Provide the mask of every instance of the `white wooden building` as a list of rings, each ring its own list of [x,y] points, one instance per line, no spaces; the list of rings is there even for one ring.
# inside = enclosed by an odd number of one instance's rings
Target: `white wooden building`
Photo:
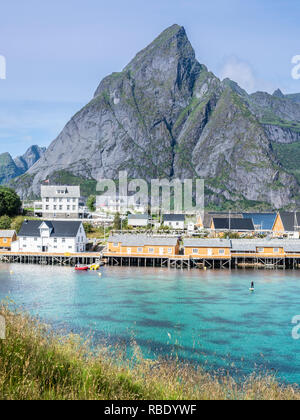
[[[84,214],[84,208],[80,204],[80,186],[51,186],[41,185],[41,196],[42,202],[34,202],[34,211],[35,215],[41,216],[45,218],[63,218],[82,218]]]
[[[60,253],[71,253],[84,252],[86,249],[87,237],[82,222],[76,221],[52,221],[26,220],[23,223],[18,235],[18,240],[12,243],[11,250],[15,252],[37,252]]]

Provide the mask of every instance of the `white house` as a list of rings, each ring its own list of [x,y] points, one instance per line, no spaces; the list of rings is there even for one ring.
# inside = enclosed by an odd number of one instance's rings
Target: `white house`
[[[47,218],[79,218],[83,217],[84,213],[84,209],[80,204],[80,186],[51,186],[41,185],[41,194],[42,202],[34,202],[34,214]]]
[[[96,207],[98,211],[104,212],[126,214],[126,212],[131,211],[139,213],[144,213],[146,210],[146,204],[142,202],[136,200],[134,196],[111,196],[101,195],[96,197]]]
[[[25,220],[23,223],[18,235],[18,240],[12,243],[11,251],[30,252],[68,253],[85,252],[87,240],[84,228],[82,223],[77,221],[53,221]]]
[[[147,214],[129,214],[128,217],[128,226],[139,227],[147,227],[150,222],[150,216]]]
[[[164,214],[163,217],[163,222],[164,226],[167,226],[173,229],[178,229],[182,230],[184,229],[185,221],[185,215],[183,214]]]

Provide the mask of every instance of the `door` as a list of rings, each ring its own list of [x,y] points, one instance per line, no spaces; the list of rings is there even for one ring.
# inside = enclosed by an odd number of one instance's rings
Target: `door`
[[[48,252],[48,247],[47,246],[43,246],[42,248],[42,252]]]
[[[164,254],[164,248],[159,248],[159,254],[162,255]]]

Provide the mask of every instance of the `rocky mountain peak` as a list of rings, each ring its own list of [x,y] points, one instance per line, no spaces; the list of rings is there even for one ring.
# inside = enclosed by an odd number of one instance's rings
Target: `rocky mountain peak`
[[[280,98],[284,98],[285,97],[281,90],[278,88],[278,89],[274,91],[273,96]]]

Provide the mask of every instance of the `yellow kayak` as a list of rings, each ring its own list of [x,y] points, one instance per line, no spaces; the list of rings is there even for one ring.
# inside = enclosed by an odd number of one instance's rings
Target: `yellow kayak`
[[[94,264],[90,265],[90,270],[95,270],[95,271],[99,269],[100,268],[100,264]]]

